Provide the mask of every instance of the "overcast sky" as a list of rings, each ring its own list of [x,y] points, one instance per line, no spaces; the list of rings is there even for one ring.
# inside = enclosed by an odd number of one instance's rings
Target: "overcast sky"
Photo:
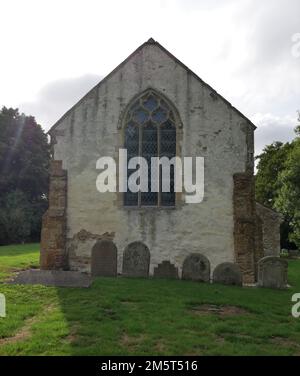
[[[112,70],[142,43],[152,37],[158,41],[254,122],[258,127],[256,134],[256,153],[260,152],[264,145],[276,140],[287,141],[293,137],[293,129],[297,124],[297,112],[300,108],[300,0],[106,0],[0,0],[1,12],[0,32],[1,48],[0,71],[0,105],[19,108],[21,112],[33,115],[46,130],[65,112],[103,77]]]

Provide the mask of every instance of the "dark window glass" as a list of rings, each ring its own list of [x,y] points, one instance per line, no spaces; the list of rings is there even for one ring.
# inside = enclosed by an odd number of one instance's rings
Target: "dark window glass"
[[[174,167],[171,165],[170,174],[170,192],[162,192],[162,170],[158,171],[157,176],[153,177],[152,185],[158,186],[160,192],[151,192],[151,157],[164,157],[173,158],[176,154],[176,136],[175,117],[173,111],[167,103],[152,91],[149,91],[133,104],[127,113],[125,129],[125,147],[127,150],[128,160],[133,157],[138,156],[144,157],[148,163],[148,192],[141,192],[133,193],[128,190],[124,195],[124,205],[131,206],[175,206],[174,177]],[[133,170],[128,170],[128,178],[135,171]]]

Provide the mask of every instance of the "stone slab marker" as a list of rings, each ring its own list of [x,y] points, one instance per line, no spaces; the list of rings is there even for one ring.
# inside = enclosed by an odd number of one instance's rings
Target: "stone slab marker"
[[[110,240],[98,240],[92,249],[91,270],[91,276],[98,276],[117,277],[117,248],[114,243]]]
[[[176,279],[178,279],[178,268],[176,268],[172,263],[171,265],[170,261],[164,261],[156,267],[154,269],[154,275],[152,275],[156,278]]]
[[[287,288],[287,277],[288,265],[287,261],[277,257],[267,256],[263,258],[258,262],[258,287],[264,287],[278,289]]]
[[[203,282],[209,282],[210,280],[210,263],[208,259],[203,255],[201,254],[193,253],[186,257],[183,264],[182,273],[182,279],[187,280],[191,280]]]
[[[150,252],[147,246],[141,242],[136,241],[130,244],[126,247],[123,256],[123,265],[122,274],[127,277],[149,277]]]
[[[215,269],[213,273],[213,282],[228,285],[242,285],[242,274],[238,265],[233,263],[228,262],[224,262],[224,263],[219,264]]]
[[[19,273],[10,283],[15,284],[30,284],[34,285],[36,284],[48,286],[67,287],[88,287],[91,285],[92,281],[91,277],[86,274],[74,271],[50,270],[41,270],[34,269],[30,270],[27,270]]]

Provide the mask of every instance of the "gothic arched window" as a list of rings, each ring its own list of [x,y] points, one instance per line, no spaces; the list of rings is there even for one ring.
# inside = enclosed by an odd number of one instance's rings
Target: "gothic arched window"
[[[143,207],[148,206],[168,207],[175,206],[174,177],[174,166],[171,165],[170,178],[170,192],[163,192],[161,178],[162,171],[159,169],[155,178],[159,183],[158,192],[151,192],[151,170],[150,166],[152,157],[167,157],[171,159],[176,156],[176,116],[173,110],[166,100],[153,91],[149,90],[135,100],[126,112],[124,130],[124,146],[127,151],[128,160],[133,157],[140,156],[144,157],[148,163],[148,192],[141,192],[133,193],[128,190],[124,195],[124,206],[134,206]],[[135,171],[133,170],[128,170],[128,177]]]

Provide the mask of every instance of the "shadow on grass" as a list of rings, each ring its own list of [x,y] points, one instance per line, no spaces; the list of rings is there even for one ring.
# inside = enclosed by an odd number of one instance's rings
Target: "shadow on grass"
[[[57,289],[61,309],[68,324],[68,334],[66,338],[70,346],[69,350],[72,355],[215,355],[271,355],[288,355],[300,350],[295,347],[295,333],[299,332],[299,323],[290,316],[290,301],[293,291],[300,290],[300,279],[299,274],[300,262],[291,264],[291,282],[298,284],[292,289],[282,291],[265,289],[233,287],[184,281],[145,279],[113,278],[97,278],[91,287],[86,289]],[[192,305],[210,304],[220,306],[233,306],[242,308],[241,313],[223,316],[211,312],[199,315],[191,307]],[[291,338],[289,346],[278,346],[272,343],[272,338],[282,337]]]
[[[291,298],[294,293],[300,292],[300,260],[289,261],[289,282],[292,288],[283,291],[264,289],[234,287],[175,280],[108,278],[97,278],[90,288],[59,288],[36,285],[1,285],[1,291],[7,298],[8,315],[0,326],[0,338],[9,338],[5,344],[0,345],[0,355],[295,355],[300,354],[300,319],[293,318],[291,314]],[[11,273],[14,268],[27,268],[33,263],[38,264],[38,244],[31,245],[0,247],[8,255],[0,258],[0,273]],[[24,339],[24,324],[27,335]]]

